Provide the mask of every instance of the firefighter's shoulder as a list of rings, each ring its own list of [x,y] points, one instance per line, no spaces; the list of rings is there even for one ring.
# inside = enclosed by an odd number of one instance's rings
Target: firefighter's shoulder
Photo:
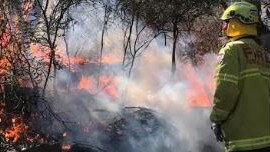
[[[230,48],[234,48],[233,47],[245,44],[245,42],[241,40],[237,40],[235,41],[230,41],[226,43],[223,47],[224,48],[228,48],[226,49]]]
[[[228,42],[224,45],[223,46],[220,51],[219,53],[221,54],[230,53],[236,52],[239,48],[239,46],[243,45],[244,43],[243,41],[239,40],[235,41],[232,41]]]

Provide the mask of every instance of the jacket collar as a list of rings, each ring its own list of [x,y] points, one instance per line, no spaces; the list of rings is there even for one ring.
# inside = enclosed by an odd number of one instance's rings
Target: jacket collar
[[[246,38],[256,39],[256,36],[250,35],[240,35],[242,36],[233,37],[229,39],[229,43],[230,42],[236,41],[241,39]]]

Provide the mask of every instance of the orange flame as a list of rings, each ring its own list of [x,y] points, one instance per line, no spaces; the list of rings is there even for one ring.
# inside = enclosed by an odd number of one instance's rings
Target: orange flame
[[[71,148],[72,148],[71,144],[62,144],[62,152],[70,152]]]
[[[104,88],[105,93],[109,95],[111,97],[115,99],[118,98],[120,98],[120,96],[115,83],[109,76],[102,75],[104,76],[101,76],[99,82],[100,80],[100,84],[101,88]]]
[[[12,126],[4,131],[3,134],[6,139],[7,140],[12,142],[15,143],[21,138],[23,133],[28,129],[28,126],[27,126],[23,123],[21,118],[19,117],[15,117],[13,118],[12,119]]]
[[[4,19],[0,17],[3,21],[0,26],[1,26],[0,37],[0,44],[2,51],[0,55],[0,81],[2,81],[2,78],[8,74],[11,70],[12,66],[10,63],[13,63],[12,59],[14,58],[17,49],[21,49],[23,44],[22,42],[23,36],[21,26],[20,24],[23,22],[28,22],[30,13],[33,8],[33,2],[32,0],[30,1],[22,1],[22,3],[21,7],[23,11],[21,16],[20,17],[17,13],[13,13],[13,11],[9,10],[7,10],[7,12],[10,16],[9,23],[11,23],[12,24],[5,23],[5,19]],[[5,124],[4,128],[1,128],[1,133],[6,140],[15,143],[19,141],[20,139],[25,138],[27,142],[28,141],[32,142],[36,139],[40,137],[39,136],[38,134],[34,137],[28,137],[25,134],[29,127],[23,122],[23,116],[17,116],[9,117],[5,115],[4,116],[5,109],[5,105],[1,101],[0,106],[0,122],[4,124]],[[4,90],[0,84],[0,91]],[[15,39],[11,39],[11,34],[14,38]],[[9,26],[12,25],[12,27]],[[18,83],[21,84],[23,83]]]
[[[7,26],[4,32],[0,34],[0,46],[3,48],[7,47],[8,42],[9,44],[10,38],[10,31],[8,27]]]
[[[199,79],[195,72],[193,67],[191,66],[187,66],[188,79],[190,83],[188,86],[189,86],[188,90],[187,91],[187,100],[190,106],[195,107],[211,107],[211,103],[208,91],[209,90],[213,88],[212,85],[212,83],[207,84],[207,86]]]
[[[104,64],[108,64],[121,63],[122,62],[122,58],[119,56],[114,55],[111,54],[103,56],[101,62]]]
[[[94,86],[94,79],[92,77],[82,76],[78,86],[78,89],[87,90],[91,93],[93,93],[94,89],[95,91]]]
[[[7,72],[8,71],[10,70],[11,66],[10,62],[6,59],[2,59],[1,61],[0,59],[0,76],[4,76]]]
[[[71,67],[70,71],[76,72],[76,70],[74,70],[74,66],[77,65],[83,65],[87,63],[98,64],[99,64],[99,61],[97,57],[86,58],[75,56],[77,57],[68,57],[64,50],[66,50],[61,48],[56,48],[56,58],[59,62],[60,63],[66,67]],[[50,49],[40,45],[40,44],[35,43],[31,43],[30,46],[30,50],[33,55],[34,56],[39,59],[41,59],[46,63],[50,62],[49,61],[49,55]],[[118,55],[108,54],[102,56],[101,63],[109,65],[110,64],[116,64],[121,63],[122,58]]]
[[[116,85],[112,78],[108,77],[110,76],[104,75],[100,76],[99,80],[99,86],[97,86],[97,83],[98,81],[93,78],[94,77],[88,76],[83,75],[81,78],[79,83],[77,89],[86,90],[90,92],[88,93],[94,94],[98,92],[100,92],[104,93],[110,97],[113,97],[111,98],[116,99],[120,97],[120,96],[117,89]]]
[[[65,132],[64,131],[63,136],[65,142],[62,144],[61,148],[62,150],[60,151],[65,152],[70,152],[72,147],[72,146],[68,141],[68,134],[69,133]]]

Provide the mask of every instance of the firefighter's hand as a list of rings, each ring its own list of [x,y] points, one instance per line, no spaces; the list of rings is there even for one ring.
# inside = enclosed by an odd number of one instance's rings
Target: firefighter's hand
[[[221,129],[221,125],[220,124],[212,123],[211,128],[213,131],[216,137],[216,140],[219,142],[223,142],[224,140]]]

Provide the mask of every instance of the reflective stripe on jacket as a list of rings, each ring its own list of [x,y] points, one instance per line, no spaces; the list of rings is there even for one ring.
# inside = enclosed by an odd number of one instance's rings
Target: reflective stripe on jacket
[[[270,90],[270,72],[269,68],[270,62],[268,54],[251,38],[243,38],[228,43],[221,49],[220,54],[224,56],[222,60],[218,65],[216,71],[215,80],[216,90],[214,96],[214,104],[212,112],[210,116],[211,121],[222,124],[222,130],[224,135],[226,151],[230,152],[233,151],[249,150],[262,148],[266,147],[270,147]]]

